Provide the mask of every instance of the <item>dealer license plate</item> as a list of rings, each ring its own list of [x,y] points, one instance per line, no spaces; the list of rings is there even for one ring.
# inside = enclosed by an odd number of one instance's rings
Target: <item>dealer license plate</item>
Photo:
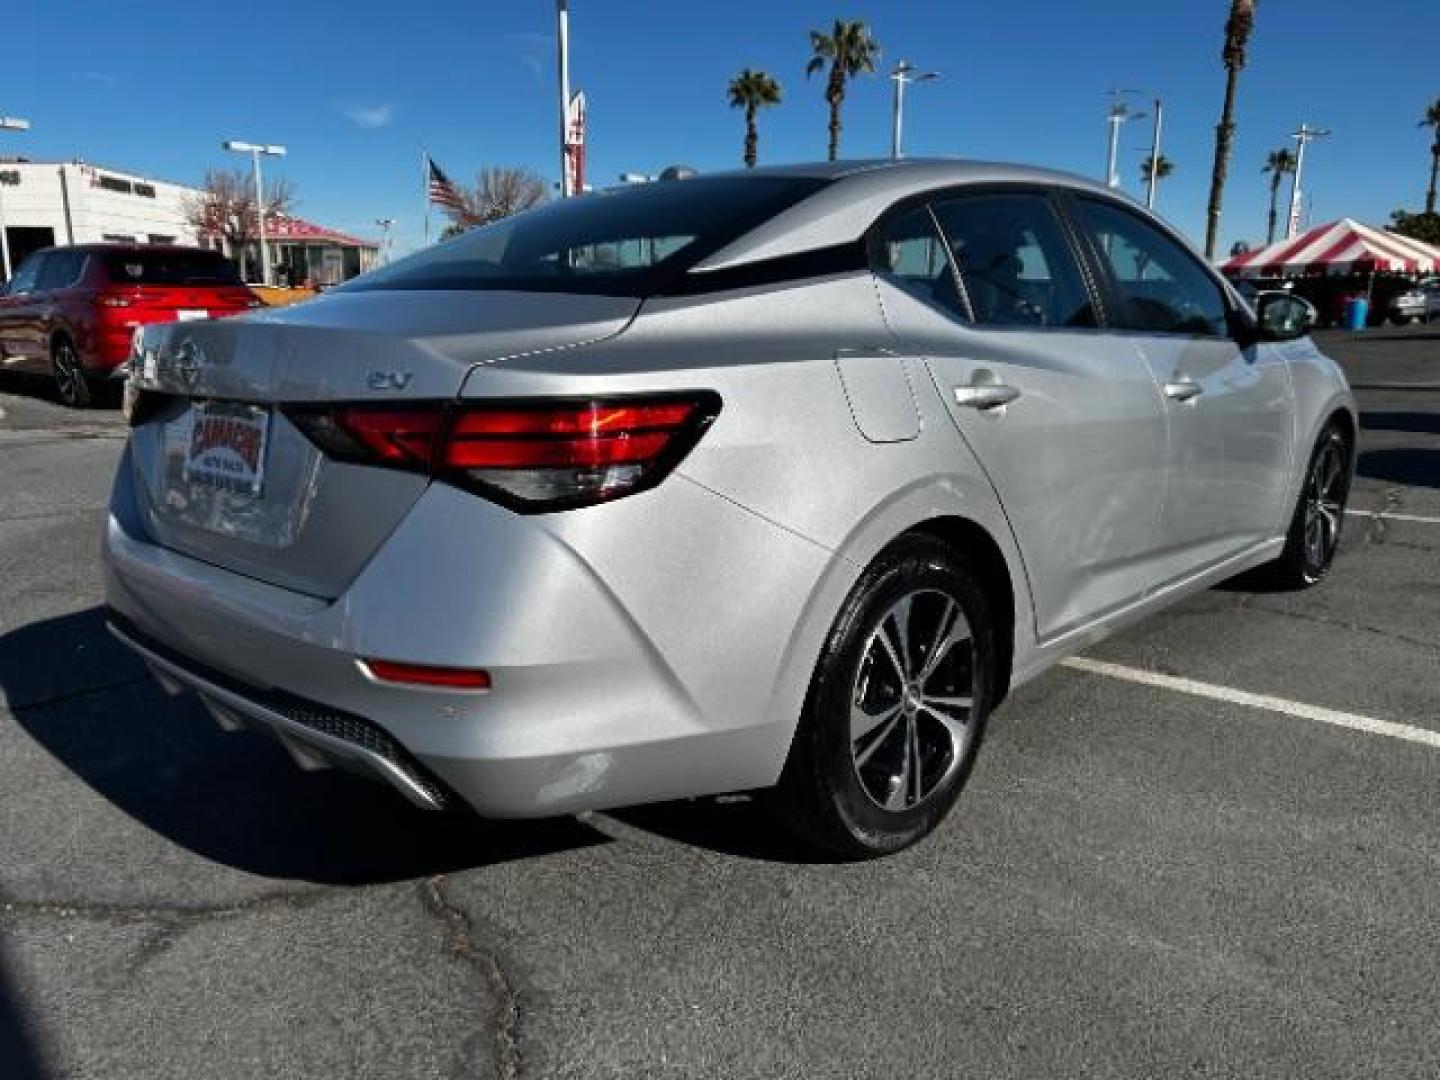
[[[253,496],[261,494],[270,415],[269,409],[237,403],[207,402],[194,407],[190,437],[183,461],[183,476],[189,482]]]
[[[205,320],[209,318],[209,313],[208,309],[177,309],[175,315],[177,321],[192,321]]]

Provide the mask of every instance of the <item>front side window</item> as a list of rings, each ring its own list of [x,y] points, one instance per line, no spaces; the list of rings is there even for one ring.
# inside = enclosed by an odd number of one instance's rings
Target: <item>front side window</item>
[[[1109,203],[1081,198],[1076,203],[1080,219],[1093,238],[1098,255],[1108,270],[1117,294],[1116,309],[1109,320],[1116,328],[1149,332],[1219,337],[1228,335],[1227,310],[1220,286],[1184,248],[1135,214]]]
[[[40,268],[46,256],[36,254],[30,257],[23,262],[15,272],[5,288],[5,295],[19,295],[34,292]]]
[[[642,296],[652,292],[661,277],[732,240],[825,186],[824,179],[797,177],[698,177],[647,184],[560,200],[477,229],[368,274],[343,287],[348,291],[433,289],[557,291]]]
[[[977,324],[1003,327],[1088,328],[1096,326],[1095,312],[1085,282],[1059,221],[1048,199],[1042,194],[998,193],[962,196],[936,203],[934,210],[955,257]]]
[[[947,313],[968,321],[968,314],[962,301],[946,247],[936,228],[929,210],[922,206],[892,218],[880,225],[871,249],[873,270],[911,293],[944,309]]]

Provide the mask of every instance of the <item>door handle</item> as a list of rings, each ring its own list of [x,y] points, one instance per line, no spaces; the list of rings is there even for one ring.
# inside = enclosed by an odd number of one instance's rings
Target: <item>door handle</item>
[[[1194,380],[1186,378],[1164,383],[1164,393],[1170,399],[1181,402],[1191,400],[1204,392],[1203,386]]]
[[[954,388],[954,392],[956,404],[963,407],[974,408],[982,411],[1000,408],[1018,399],[1021,395],[1021,391],[1014,387],[1001,384],[962,385]]]

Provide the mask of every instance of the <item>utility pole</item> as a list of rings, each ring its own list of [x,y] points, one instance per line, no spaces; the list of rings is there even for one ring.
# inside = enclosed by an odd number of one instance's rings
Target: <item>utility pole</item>
[[[569,78],[568,0],[557,0],[557,41],[558,51],[560,162],[561,166],[560,193],[562,198],[575,194],[570,189],[570,173],[568,141],[570,89]]]
[[[10,253],[3,212],[3,199],[0,199],[0,281],[8,281],[12,273]],[[0,130],[28,131],[31,125],[28,120],[11,117],[0,116]]]
[[[916,73],[918,69],[908,61],[900,60],[889,75],[894,85],[892,120],[892,139],[891,158],[897,160],[903,156],[902,149],[903,105],[906,83],[932,81],[940,75],[936,72]]]
[[[1306,147],[1309,143],[1328,137],[1332,132],[1327,129],[1312,128],[1305,122],[1292,136],[1297,142],[1296,165],[1292,179],[1292,187],[1286,233],[1286,239],[1295,239],[1300,221],[1303,195],[1302,178]]]

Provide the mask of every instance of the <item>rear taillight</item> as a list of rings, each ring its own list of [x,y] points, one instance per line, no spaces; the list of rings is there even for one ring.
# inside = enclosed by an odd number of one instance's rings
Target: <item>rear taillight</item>
[[[343,461],[419,471],[475,491],[523,513],[580,507],[618,498],[655,486],[687,454],[719,412],[720,399],[710,392],[620,398],[510,401],[493,403],[421,403],[398,406],[345,405],[318,409],[297,407],[287,411],[291,419],[327,456]]]

